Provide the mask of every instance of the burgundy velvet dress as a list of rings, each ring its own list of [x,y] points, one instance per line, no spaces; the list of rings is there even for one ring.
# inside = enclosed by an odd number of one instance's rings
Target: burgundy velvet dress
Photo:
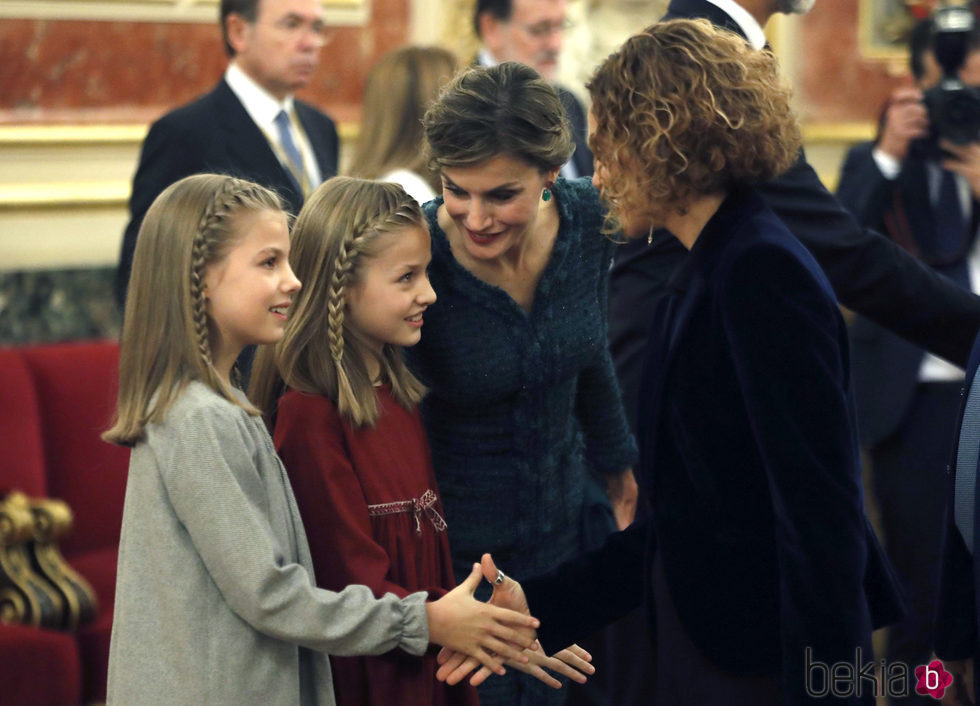
[[[274,435],[275,445],[290,478],[308,537],[318,586],[337,591],[350,584],[365,584],[378,596],[391,592],[401,597],[422,589],[436,600],[455,585],[443,509],[432,468],[429,447],[418,410],[407,411],[392,399],[390,385],[377,387],[380,418],[373,428],[356,429],[340,416],[335,404],[325,397],[289,391],[280,400]],[[476,690],[467,684],[449,687],[435,679],[437,648],[433,647],[420,659],[398,650],[370,657],[331,657],[337,706],[474,706],[479,703]]]

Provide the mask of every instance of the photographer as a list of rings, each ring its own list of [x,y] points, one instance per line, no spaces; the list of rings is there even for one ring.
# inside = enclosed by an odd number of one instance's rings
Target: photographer
[[[846,158],[838,189],[838,199],[867,227],[877,229],[942,274],[977,292],[980,278],[970,273],[980,264],[975,244],[980,208],[980,108],[974,107],[971,87],[980,86],[980,37],[971,12],[966,15],[925,20],[914,28],[910,40],[910,66],[916,84],[895,89],[882,115],[877,140],[852,147]],[[874,489],[881,513],[881,527],[889,557],[906,580],[910,598],[908,616],[890,630],[887,659],[914,665],[925,663],[931,655],[933,611],[937,588],[946,485],[944,476],[960,401],[963,371],[929,354],[860,316],[851,325],[854,382],[862,444],[870,455]],[[907,703],[924,703],[913,689]]]

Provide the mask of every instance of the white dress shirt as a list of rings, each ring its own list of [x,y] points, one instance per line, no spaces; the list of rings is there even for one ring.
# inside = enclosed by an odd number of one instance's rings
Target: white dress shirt
[[[724,12],[738,25],[752,47],[759,50],[765,46],[766,40],[763,29],[752,15],[734,0],[706,0]]]
[[[294,102],[292,96],[287,96],[282,102],[276,99],[232,61],[226,70],[225,79],[232,90],[239,99],[252,119],[262,131],[273,146],[277,156],[287,170],[289,163],[279,139],[279,132],[274,120],[281,110],[285,110],[290,117],[290,132],[294,142],[302,154],[305,172],[311,189],[320,184],[322,177],[312,148],[303,130],[295,124]]]

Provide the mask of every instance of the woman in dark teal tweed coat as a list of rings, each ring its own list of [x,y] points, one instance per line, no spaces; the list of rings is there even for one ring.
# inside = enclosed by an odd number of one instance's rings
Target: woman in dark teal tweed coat
[[[431,282],[440,300],[426,311],[422,342],[407,352],[412,368],[431,390],[421,405],[450,530],[456,574],[461,578],[483,552],[492,552],[497,564],[518,579],[548,570],[585,547],[583,524],[590,474],[608,491],[619,523],[629,523],[636,498],[632,470],[636,447],[629,433],[607,345],[606,290],[613,243],[600,233],[602,214],[597,193],[587,179],[566,181],[556,176],[574,147],[556,92],[529,67],[508,62],[490,69],[474,68],[453,80],[425,116],[424,125],[431,162],[442,175],[444,195],[424,206],[432,237]],[[562,702],[564,696],[513,670],[508,676],[492,678],[481,687],[482,706],[537,706]]]

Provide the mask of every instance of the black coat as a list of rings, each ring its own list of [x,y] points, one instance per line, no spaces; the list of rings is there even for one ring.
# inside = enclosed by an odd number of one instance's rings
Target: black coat
[[[980,604],[980,563],[977,552],[980,535],[980,493],[974,494],[973,517],[974,553],[970,553],[959,530],[955,525],[953,508],[956,467],[962,419],[967,397],[964,393],[957,426],[956,438],[947,469],[948,493],[948,507],[936,622],[935,653],[944,660],[973,658],[974,684],[980,684],[980,614],[977,608]],[[966,385],[963,393],[974,384],[980,362],[980,337],[977,338],[966,369]]]
[[[303,195],[277,157],[265,136],[223,78],[213,90],[190,103],[167,113],[151,126],[143,145],[130,199],[130,221],[124,233],[116,286],[117,298],[121,308],[125,299],[138,232],[148,207],[165,188],[184,177],[199,173],[220,173],[250,180],[274,190],[282,197],[291,213],[297,213],[303,202]],[[324,180],[337,173],[338,137],[333,121],[314,107],[297,100],[294,104],[297,116],[309,140]]]
[[[811,647],[814,661],[853,663],[856,647],[871,661],[871,629],[894,621],[902,612],[902,600],[893,572],[866,518],[851,390],[847,331],[828,281],[810,254],[753,191],[741,189],[729,196],[704,229],[681,269],[670,279],[669,292],[654,309],[637,425],[640,487],[652,510],[652,520],[616,535],[601,549],[562,566],[553,574],[523,581],[532,614],[543,622],[538,634],[549,653],[644,601],[652,617],[651,558],[658,551],[678,616],[693,643],[712,663],[736,675],[781,674],[786,704],[805,703],[804,648]],[[874,703],[868,693],[850,703]]]

